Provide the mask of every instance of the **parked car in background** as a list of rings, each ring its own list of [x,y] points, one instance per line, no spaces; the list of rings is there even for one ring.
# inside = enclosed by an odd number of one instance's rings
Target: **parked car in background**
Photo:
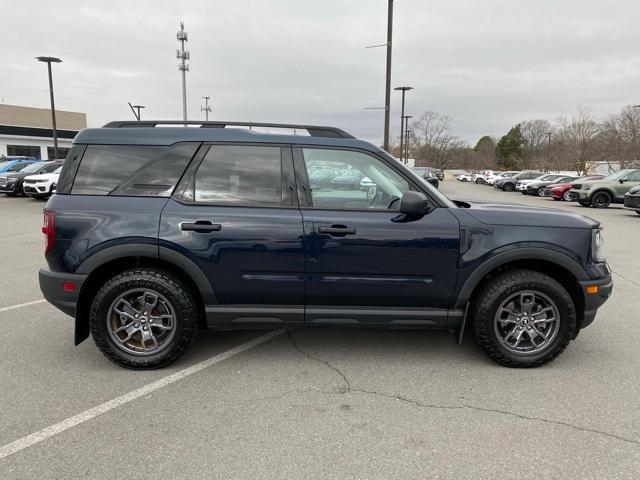
[[[40,199],[45,199],[51,196],[56,190],[57,184],[62,167],[62,165],[50,173],[27,176],[24,178],[23,185],[23,193],[30,197]]]
[[[43,161],[29,164],[20,171],[10,173],[0,174],[0,193],[4,193],[10,196],[19,196],[23,195],[23,182],[26,176],[39,174],[50,173],[62,166],[63,161]]]
[[[469,182],[473,181],[473,174],[466,172],[461,174],[456,177],[457,180],[463,182]]]
[[[503,191],[510,192],[515,191],[517,183],[527,180],[532,180],[541,176],[541,172],[522,172],[509,177],[504,177],[498,180],[494,183],[494,187]]]
[[[571,197],[570,192],[573,184],[582,181],[594,180],[598,180],[603,178],[603,176],[588,176],[575,179],[569,182],[556,183],[548,185],[545,189],[543,196],[550,197],[554,200],[558,201],[562,200],[567,201],[571,201]]]
[[[640,215],[640,185],[633,187],[625,194],[624,201],[624,207],[628,209],[635,210],[636,213]]]
[[[331,184],[332,188],[339,189],[346,189],[348,190],[357,189],[360,187],[360,183],[363,177],[362,173],[355,169],[350,170],[346,170],[341,172],[331,180]]]
[[[0,160],[0,173],[6,173],[17,172],[21,170],[30,164],[38,162],[39,160],[27,157],[2,157]]]
[[[485,170],[484,172],[478,173],[473,174],[472,181],[477,184],[482,184],[486,183],[487,179],[492,176],[493,176],[493,171],[489,170]]]
[[[522,173],[518,171],[508,171],[504,172],[495,173],[491,176],[487,177],[486,182],[489,185],[493,186],[497,180],[504,178],[507,178],[512,177],[520,173]]]
[[[527,184],[523,193],[524,194],[536,196],[544,196],[544,192],[547,186],[558,183],[564,183],[572,181],[578,178],[574,176],[562,175],[547,175],[547,176],[534,180]]]
[[[315,169],[310,171],[308,176],[309,182],[311,188],[327,188],[331,187],[331,182],[336,175],[333,169],[327,169],[324,168],[320,169]]]
[[[439,188],[440,177],[437,176],[437,170],[426,167],[412,167],[413,172],[417,174],[436,188]]]
[[[577,201],[583,206],[592,206],[596,208],[606,208],[612,203],[623,203],[625,194],[633,187],[640,184],[640,169],[625,169],[611,174],[599,180],[586,181],[574,184],[573,188],[570,191],[572,200]]]

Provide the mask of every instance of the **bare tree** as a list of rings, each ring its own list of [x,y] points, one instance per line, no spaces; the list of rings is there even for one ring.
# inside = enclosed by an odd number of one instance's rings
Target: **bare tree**
[[[430,166],[442,169],[449,168],[455,159],[459,149],[466,147],[466,144],[451,131],[451,118],[447,116],[442,116],[434,112],[427,112],[416,121],[412,123],[411,128],[412,134],[409,142],[410,148],[416,159],[416,165]]]
[[[525,169],[538,169],[544,171],[548,171],[551,167],[548,163],[548,135],[552,130],[551,124],[547,120],[539,119],[525,121],[520,123],[520,131],[524,141],[522,152],[522,167]]]
[[[557,148],[564,160],[564,167],[575,170],[580,174],[588,173],[594,162],[600,158],[599,153],[599,135],[602,130],[602,125],[597,122],[586,108],[578,108],[578,114],[570,119],[564,118],[558,119],[558,129],[556,137],[558,143]]]
[[[615,166],[621,168],[625,168],[636,165],[640,159],[640,111],[634,107],[626,106],[617,114],[609,116],[602,124],[600,139],[603,160],[608,161],[611,167]]]

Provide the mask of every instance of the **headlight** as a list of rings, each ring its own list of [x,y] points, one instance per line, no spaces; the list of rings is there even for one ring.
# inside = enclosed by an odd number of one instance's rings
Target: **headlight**
[[[583,190],[589,190],[591,189],[591,185],[589,184],[587,184],[583,186]]]
[[[592,229],[591,250],[591,255],[593,263],[602,263],[606,262],[603,249],[603,238],[601,229]]]

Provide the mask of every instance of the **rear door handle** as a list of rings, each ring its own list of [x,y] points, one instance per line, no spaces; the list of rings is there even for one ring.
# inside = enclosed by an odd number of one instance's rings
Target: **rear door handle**
[[[209,221],[205,220],[199,220],[193,223],[189,223],[185,222],[181,224],[181,230],[186,231],[193,231],[197,233],[205,233],[222,230],[222,224],[215,224]]]
[[[330,226],[317,226],[317,232],[321,234],[338,235],[351,235],[356,233],[356,229],[354,228],[347,227],[343,225],[334,225]]]

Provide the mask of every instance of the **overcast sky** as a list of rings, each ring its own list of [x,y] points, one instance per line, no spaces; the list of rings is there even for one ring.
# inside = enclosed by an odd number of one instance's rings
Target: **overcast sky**
[[[176,56],[176,30],[181,19],[190,36],[191,68],[187,75],[188,119],[203,119],[200,109],[202,95],[212,96],[214,119],[328,124],[338,126],[366,140],[382,143],[383,111],[363,109],[384,105],[385,48],[365,49],[366,45],[385,43],[387,0],[241,0],[57,1],[1,0],[3,49],[0,67],[0,95],[7,104],[48,107],[46,66],[33,60],[38,55],[59,56],[64,63],[53,66],[57,109],[87,112],[89,126],[99,126],[110,120],[133,118],[126,102],[145,104],[143,119],[181,119],[181,85]],[[640,103],[640,2],[613,0],[395,0],[392,86],[407,84],[416,88],[407,95],[407,113],[417,116],[429,110],[451,116],[456,133],[473,145],[483,134],[500,136],[516,123],[525,119],[570,116],[582,105],[598,115],[613,113],[628,104]],[[399,130],[400,95],[392,92],[392,134]]]

